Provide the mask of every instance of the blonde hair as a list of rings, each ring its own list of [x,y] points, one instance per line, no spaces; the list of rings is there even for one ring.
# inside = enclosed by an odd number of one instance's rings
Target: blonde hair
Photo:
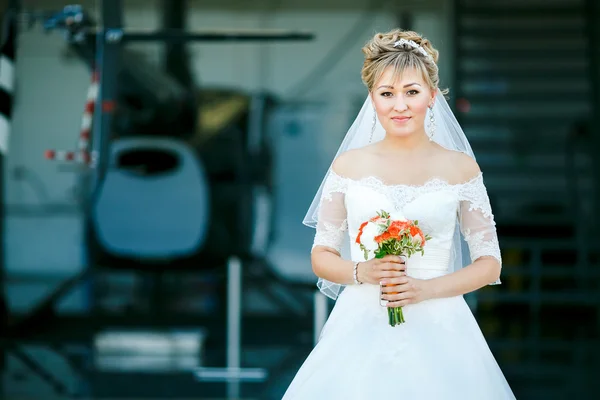
[[[389,32],[376,34],[362,49],[365,58],[361,74],[362,80],[370,92],[388,67],[393,67],[395,76],[400,76],[405,69],[413,68],[421,72],[425,81],[433,91],[438,90],[439,80],[438,68],[437,64],[439,53],[427,39],[415,32],[396,29]],[[421,53],[419,49],[406,44],[399,45],[395,48],[395,43],[402,39],[414,42],[427,52],[428,57]]]

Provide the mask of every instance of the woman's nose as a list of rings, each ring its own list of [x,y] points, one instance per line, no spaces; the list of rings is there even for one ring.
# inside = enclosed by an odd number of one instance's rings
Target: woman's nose
[[[408,107],[407,105],[401,97],[398,97],[397,100],[394,105],[394,109],[399,112],[401,112],[406,111]]]

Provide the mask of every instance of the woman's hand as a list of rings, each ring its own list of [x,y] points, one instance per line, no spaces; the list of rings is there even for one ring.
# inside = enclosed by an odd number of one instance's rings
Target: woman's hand
[[[405,276],[405,260],[399,256],[387,255],[380,259],[372,259],[368,261],[359,263],[357,270],[358,279],[360,282],[378,285],[385,279],[397,279]]]
[[[406,276],[402,277],[382,280],[382,299],[388,301],[387,307],[401,307],[410,304],[415,304],[431,298],[428,281],[426,280],[417,279]]]

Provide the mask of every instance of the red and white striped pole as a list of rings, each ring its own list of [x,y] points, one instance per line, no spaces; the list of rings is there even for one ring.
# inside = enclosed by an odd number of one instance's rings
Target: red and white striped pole
[[[77,151],[53,150],[46,150],[45,155],[46,159],[66,162],[75,162],[89,165],[95,163],[95,152],[89,152],[93,118],[96,100],[98,96],[99,84],[98,74],[94,71],[92,75],[92,80],[88,89],[85,107],[83,113]]]

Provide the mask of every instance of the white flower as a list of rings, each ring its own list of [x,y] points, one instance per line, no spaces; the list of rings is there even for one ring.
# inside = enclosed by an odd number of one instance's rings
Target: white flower
[[[412,242],[415,244],[420,243],[418,244],[422,243],[423,239],[422,235],[421,234],[417,234],[413,236],[412,237]]]
[[[378,246],[377,242],[373,239],[377,236],[381,234],[381,228],[377,224],[369,222],[363,229],[361,237],[361,242],[367,250],[372,251],[377,250]]]
[[[390,213],[390,219],[393,221],[399,221],[404,222],[408,220],[403,216],[403,214],[402,213],[395,211]]]

